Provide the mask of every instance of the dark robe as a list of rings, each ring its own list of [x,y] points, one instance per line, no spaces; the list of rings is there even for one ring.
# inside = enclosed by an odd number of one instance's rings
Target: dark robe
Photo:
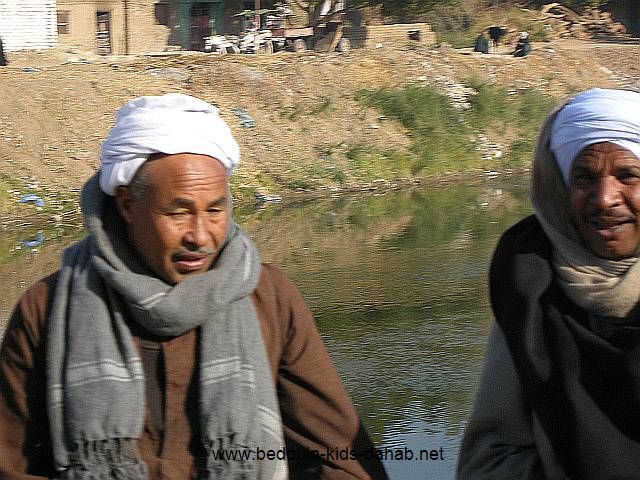
[[[4,54],[2,40],[0,37],[0,66],[6,66],[8,63]]]
[[[579,480],[640,479],[640,420],[640,322],[635,318],[620,320],[595,318],[569,300],[556,281],[551,261],[552,251],[550,243],[535,216],[530,216],[505,233],[496,250],[490,272],[490,297],[497,325],[503,334],[512,364],[513,379],[501,379],[513,397],[523,405],[519,422],[502,422],[511,415],[508,398],[503,401],[508,411],[479,419],[471,419],[461,453],[460,478],[513,478],[505,468],[512,460],[514,452],[525,452],[531,475],[516,478],[568,478]],[[542,475],[541,464],[545,471],[563,471],[563,476]],[[501,387],[493,382],[493,395],[502,396]],[[521,431],[509,431],[508,425],[521,424]],[[493,436],[490,443],[481,441],[502,429],[502,433]],[[521,445],[514,445],[516,437],[524,439]],[[513,385],[519,385],[520,392],[513,392]],[[486,404],[492,399],[478,399]]]

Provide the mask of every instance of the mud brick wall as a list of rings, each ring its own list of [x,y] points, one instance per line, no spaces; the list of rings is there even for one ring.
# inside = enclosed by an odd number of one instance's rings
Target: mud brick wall
[[[59,46],[97,53],[96,33],[97,29],[97,12],[110,12],[110,35],[112,54],[120,55],[127,53],[127,39],[130,54],[164,50],[169,42],[170,28],[166,26],[158,24],[155,15],[155,0],[127,0],[128,35],[125,39],[125,3],[121,0],[88,1],[84,0],[57,0],[57,11],[69,11],[69,33],[57,35]]]
[[[170,20],[169,26],[162,25],[158,23],[155,15],[155,1],[149,0],[128,0],[128,7],[129,41],[130,53],[138,53],[160,51],[164,50],[168,44],[170,33],[170,26],[174,26],[176,22],[172,25]],[[173,6],[169,4],[169,9]],[[175,15],[173,20],[177,20]]]
[[[417,30],[420,32],[420,43],[429,45],[437,43],[437,37],[436,33],[432,31],[430,25],[426,23],[413,23],[410,24],[374,25],[345,27],[344,34],[351,42],[353,47],[368,48],[375,47],[376,44],[391,45],[403,45],[409,42],[409,32]]]

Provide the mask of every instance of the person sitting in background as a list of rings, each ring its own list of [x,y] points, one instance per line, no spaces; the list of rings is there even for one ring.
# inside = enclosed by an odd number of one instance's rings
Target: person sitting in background
[[[489,52],[489,41],[487,37],[486,38],[485,33],[483,30],[477,37],[475,41],[474,52],[478,52],[486,54],[490,53]]]
[[[503,26],[492,25],[494,26],[489,27],[488,32],[489,30],[489,36],[491,40],[491,48],[493,52],[496,52],[500,41],[502,37],[504,37],[507,33],[507,28]]]
[[[529,34],[526,32],[520,32],[519,36],[513,55],[515,57],[524,57],[528,55],[531,50],[531,46]]]
[[[531,197],[535,213],[506,231],[495,251],[489,277],[491,305],[496,319],[488,343],[482,380],[461,447],[457,475],[460,480],[510,479],[589,480],[640,479],[640,424],[637,417],[640,406],[640,106],[640,90],[591,89],[576,96],[549,116],[541,131],[533,163]]]
[[[0,37],[0,66],[6,66],[8,63],[4,54],[3,47],[2,39]]]

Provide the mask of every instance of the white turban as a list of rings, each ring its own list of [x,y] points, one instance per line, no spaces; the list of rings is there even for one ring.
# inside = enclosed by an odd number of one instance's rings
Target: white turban
[[[596,88],[582,93],[569,102],[557,115],[552,126],[550,140],[550,147],[555,156],[556,161],[562,173],[565,184],[569,185],[572,166],[574,161],[582,150],[592,144],[604,142],[613,143],[630,151],[640,159],[640,93],[628,90],[600,89]]]
[[[102,146],[101,155],[102,168],[100,174],[100,187],[107,195],[114,195],[117,187],[123,185],[129,185],[136,172],[151,154],[158,153],[170,154],[187,153],[208,155],[221,162],[229,177],[239,162],[239,147],[228,126],[219,115],[217,108],[199,99],[183,94],[172,93],[161,96],[143,96],[130,101],[118,111],[115,124]]]

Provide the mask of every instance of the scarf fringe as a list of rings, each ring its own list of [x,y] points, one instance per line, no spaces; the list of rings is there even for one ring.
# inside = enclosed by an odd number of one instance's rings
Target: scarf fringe
[[[158,334],[168,326],[177,335],[201,325],[197,364],[199,384],[198,429],[203,437],[201,478],[263,480],[273,480],[276,472],[282,471],[282,462],[257,462],[245,445],[263,445],[268,449],[280,449],[284,444],[283,436],[261,428],[261,406],[275,414],[273,422],[280,427],[279,407],[268,359],[251,295],[260,279],[260,260],[256,248],[235,223],[230,223],[224,246],[216,260],[215,268],[170,287],[140,266],[139,257],[126,241],[124,224],[109,198],[99,190],[97,174],[84,186],[81,203],[90,236],[66,250],[50,316],[47,343],[48,408],[55,465],[66,480],[145,479],[137,447],[144,423],[145,382],[143,368],[127,321],[139,322],[147,331]],[[141,304],[149,308],[143,311],[136,307]],[[85,441],[96,437],[109,440]]]
[[[139,459],[135,439],[121,438],[94,441],[76,442],[70,455],[71,465],[58,476],[62,480],[145,480],[149,477],[146,464]]]
[[[248,480],[258,478],[257,473],[256,461],[254,457],[255,453],[248,446],[240,445],[234,441],[234,434],[214,439],[208,439],[203,441],[203,447],[205,451],[205,456],[198,459],[198,480],[210,480],[222,478],[237,480]]]

